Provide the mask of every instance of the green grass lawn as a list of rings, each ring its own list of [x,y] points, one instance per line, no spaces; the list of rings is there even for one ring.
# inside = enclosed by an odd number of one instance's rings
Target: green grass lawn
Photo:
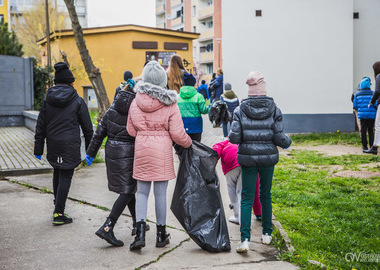
[[[335,145],[337,144],[344,145],[361,146],[361,141],[360,136],[358,132],[352,133],[348,133],[336,132],[334,133],[319,133],[301,134],[297,134],[291,135],[293,145]]]
[[[368,164],[379,164],[380,156],[363,155],[325,156],[312,151],[303,151],[291,150],[288,157],[281,156],[275,171],[272,190],[273,210],[275,215],[289,235],[296,252],[292,254],[283,253],[279,256],[308,269],[313,269],[307,260],[315,260],[323,263],[330,269],[380,269],[380,178],[367,179],[336,177],[331,175],[330,165],[344,165],[343,170],[357,170],[359,165]],[[357,261],[347,261],[346,258],[351,258],[349,253],[360,254],[377,254],[378,262],[363,262],[363,257]],[[311,140],[307,135],[303,139],[297,138],[297,140],[305,142]],[[325,140],[324,136],[320,141]]]

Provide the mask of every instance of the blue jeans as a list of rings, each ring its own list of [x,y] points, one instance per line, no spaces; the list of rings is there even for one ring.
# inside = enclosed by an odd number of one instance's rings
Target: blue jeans
[[[224,122],[222,126],[223,126],[223,136],[226,137],[228,136],[231,128],[232,122],[232,120],[226,124]]]

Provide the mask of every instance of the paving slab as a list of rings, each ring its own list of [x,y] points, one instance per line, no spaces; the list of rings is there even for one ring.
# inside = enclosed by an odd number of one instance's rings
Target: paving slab
[[[237,254],[235,250],[240,241],[240,235],[239,226],[228,222],[228,227],[232,250],[229,252],[214,254],[202,250],[191,240],[183,242],[180,247],[175,248],[172,252],[166,254],[155,263],[150,263],[157,259],[156,253],[152,256],[146,254],[156,251],[154,247],[155,235],[155,226],[154,197],[152,193],[149,198],[148,207],[148,217],[151,221],[151,225],[152,231],[147,233],[147,247],[139,254],[134,254],[144,257],[145,263],[138,266],[144,265],[148,269],[203,269],[207,268],[224,269],[244,269],[244,267],[262,267],[266,269],[298,269],[290,263],[278,261],[276,257],[278,253],[274,246],[262,245],[260,241],[261,231],[261,226],[260,222],[252,220],[252,238],[251,251],[246,255]],[[108,191],[106,176],[106,169],[104,163],[100,163],[76,171],[73,178],[72,185],[70,190],[69,197],[79,200],[85,201],[92,204],[111,208],[118,194]],[[168,188],[168,206],[167,225],[174,227],[170,232],[172,234],[171,243],[168,249],[174,248],[181,242],[188,239],[188,235],[183,232],[180,224],[169,209],[175,186],[175,181],[170,181]],[[52,190],[52,174],[11,177],[11,179],[38,187]],[[91,226],[83,228],[87,236],[94,238],[93,234],[103,222],[108,213],[97,208],[97,217],[91,217]],[[216,168],[220,179],[220,190],[227,218],[232,214],[232,210],[228,209],[229,202],[226,184],[219,162]],[[131,231],[131,218],[122,215],[121,221],[117,224],[116,231],[116,235],[128,245],[134,240],[130,236],[120,237],[125,225]],[[44,216],[39,218],[46,221],[47,217],[53,210],[53,198],[50,194],[45,211]],[[78,204],[70,201],[65,210],[71,215],[75,217],[78,210],[75,208]],[[101,239],[94,239],[102,246],[106,246]],[[179,162],[175,157],[175,168],[177,169]],[[129,215],[129,211],[126,209],[123,214]],[[122,248],[128,253],[128,248]],[[45,223],[50,226],[50,222]]]
[[[0,127],[0,176],[9,175],[26,174],[46,172],[51,171],[51,167],[47,160],[45,154],[40,161],[34,157],[34,133],[25,127]]]
[[[131,223],[130,218],[122,216],[117,224],[117,236],[125,242],[126,246],[119,248],[113,247],[93,234],[104,220],[104,211],[91,206],[71,201],[66,202],[74,220],[72,224],[60,226],[53,226],[51,222],[52,213],[51,206],[53,195],[41,192],[4,181],[0,181],[0,192],[1,196],[0,205],[0,232],[1,238],[0,253],[0,269],[7,269],[134,269],[157,259],[162,253],[167,252],[184,240],[188,238],[187,234],[178,230],[167,229],[172,236],[171,242],[166,248],[155,248],[155,229],[147,233],[147,246],[140,252],[130,252],[128,246],[133,239],[131,235]]]

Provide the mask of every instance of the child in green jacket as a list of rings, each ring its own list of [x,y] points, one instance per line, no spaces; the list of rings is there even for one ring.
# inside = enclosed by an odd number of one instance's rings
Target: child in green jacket
[[[183,78],[184,86],[180,88],[179,99],[177,103],[179,107],[186,132],[193,140],[200,142],[201,140],[201,136],[203,131],[203,127],[202,114],[206,114],[209,112],[209,108],[205,104],[205,100],[202,94],[198,93],[194,86],[196,83],[196,79],[193,75],[188,73],[184,73]]]

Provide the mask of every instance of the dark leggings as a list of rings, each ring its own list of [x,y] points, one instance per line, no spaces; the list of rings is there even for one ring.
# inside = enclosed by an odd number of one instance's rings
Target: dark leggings
[[[374,126],[375,120],[373,119],[360,119],[361,129],[361,137],[363,148],[367,148],[368,147],[367,140],[367,134],[366,134],[368,131],[369,143],[369,147],[371,147],[373,146],[374,136]]]
[[[58,169],[54,168],[53,177],[54,202],[55,206],[55,213],[61,213],[63,214],[65,209],[65,205],[68,195],[71,184],[72,177],[74,172],[74,169]]]
[[[136,202],[135,195],[133,194],[120,194],[113,206],[110,214],[109,217],[112,221],[116,223],[118,219],[124,210],[127,205],[132,216],[133,220],[133,224],[135,224],[135,219],[136,215],[135,208]]]

